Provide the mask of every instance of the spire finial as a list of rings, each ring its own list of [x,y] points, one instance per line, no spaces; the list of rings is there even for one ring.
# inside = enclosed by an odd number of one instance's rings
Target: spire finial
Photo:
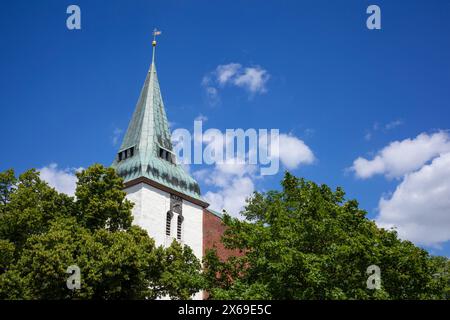
[[[156,36],[161,35],[162,32],[158,30],[155,28],[153,31],[153,39],[152,43],[153,49],[152,60],[152,64],[154,63],[155,57],[156,38]]]

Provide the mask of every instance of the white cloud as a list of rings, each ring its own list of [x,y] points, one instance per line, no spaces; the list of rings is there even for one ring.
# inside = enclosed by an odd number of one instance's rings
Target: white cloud
[[[280,161],[289,169],[293,169],[297,168],[301,164],[310,164],[314,162],[315,158],[313,153],[311,150],[303,141],[292,135],[280,134],[279,137],[279,153]]]
[[[230,159],[224,163],[215,165],[214,169],[205,169],[194,172],[194,177],[199,180],[203,181],[207,185],[215,187],[216,191],[209,191],[204,194],[204,198],[210,205],[212,209],[220,212],[224,209],[233,216],[238,217],[240,212],[244,207],[246,198],[251,196],[255,189],[254,183],[256,166],[243,163],[234,159]]]
[[[257,179],[255,175],[258,166],[249,164],[243,159],[231,158],[215,164],[214,168],[210,169],[203,169],[193,172],[193,176],[198,180],[203,182],[208,186],[212,187],[215,191],[209,190],[204,195],[205,200],[210,204],[210,208],[220,212],[224,209],[231,215],[236,217],[240,217],[240,212],[244,207],[246,198],[252,195],[255,189],[253,179]],[[225,140],[222,133],[222,139],[213,140],[211,135],[206,133],[203,137],[203,143],[209,145],[214,144],[218,148],[224,148]]]
[[[423,133],[412,139],[407,139],[393,142],[378,152],[372,160],[368,160],[361,157],[355,160],[352,168],[357,176],[363,178],[368,178],[377,174],[382,174],[389,178],[397,178],[402,179],[391,196],[380,197],[378,208],[379,213],[376,219],[378,226],[386,228],[395,228],[398,232],[400,238],[409,240],[417,244],[438,247],[443,243],[450,240],[450,137],[444,130],[433,134]]]
[[[395,120],[393,121],[388,123],[384,126],[385,130],[391,130],[403,124],[403,121],[401,120]]]
[[[355,172],[356,176],[363,179],[372,177],[377,174],[382,174],[389,178],[398,178],[408,173],[415,171],[434,158],[442,154],[450,151],[450,138],[446,132],[442,131],[430,135],[423,133],[412,139],[406,139],[402,141],[396,141],[391,143],[376,154],[374,158],[370,160],[360,157],[354,161],[351,170]]]
[[[181,165],[182,167],[185,171],[186,172],[190,174],[191,172],[191,168],[189,164],[183,163],[179,163],[180,167]]]
[[[403,120],[398,119],[393,121],[389,122],[384,125],[380,124],[377,122],[374,123],[371,129],[367,130],[365,135],[364,138],[366,141],[370,141],[376,133],[380,131],[384,133],[385,133],[396,128],[404,123]]]
[[[175,122],[170,121],[168,122],[169,128],[170,129],[172,129],[177,126],[177,123]]]
[[[198,180],[203,182],[208,186],[213,188],[204,194],[205,200],[209,203],[211,208],[218,211],[226,210],[230,214],[236,217],[240,217],[239,213],[245,205],[245,199],[251,196],[255,189],[255,180],[265,177],[257,174],[259,165],[255,164],[249,164],[247,159],[240,159],[234,158],[223,161],[223,163],[216,163],[213,169],[205,169],[199,170],[193,173],[194,177]],[[303,164],[311,164],[315,158],[310,148],[301,140],[292,135],[279,134],[279,151],[278,155],[272,155],[273,158],[279,158],[280,162],[289,169],[293,169]],[[207,144],[215,144],[219,143],[218,148],[224,148],[225,139],[213,140],[205,134],[203,142]]]
[[[215,87],[210,86],[206,86],[205,88],[206,100],[207,100],[209,105],[214,106],[218,105],[220,103],[220,99],[218,91]]]
[[[211,170],[209,169],[201,169],[199,170],[195,171],[191,174],[195,177],[194,178],[200,181],[206,181],[207,178]]]
[[[210,203],[210,207],[214,210],[221,212],[224,208],[231,216],[239,217],[239,213],[243,208],[245,204],[245,200],[254,192],[254,184],[251,178],[247,177],[242,177],[240,178],[233,178],[229,186],[221,189],[217,192],[208,191],[204,197],[207,202]]]
[[[200,121],[204,122],[208,121],[208,117],[205,116],[201,114],[199,114],[195,119],[195,121]]]
[[[75,169],[58,169],[58,165],[55,163],[53,163],[48,166],[46,166],[38,170],[40,174],[41,179],[47,182],[50,186],[54,188],[59,192],[67,194],[73,196],[75,192],[77,179],[75,172],[83,168]]]
[[[379,226],[387,228],[396,227],[398,233],[401,238],[410,240],[418,244],[433,246],[438,246],[444,242],[450,240],[450,153],[446,153],[433,160],[430,164],[424,166],[419,170],[415,172],[407,174],[404,179],[398,186],[390,198],[381,198],[379,204],[379,215],[376,220]]]
[[[310,147],[306,145],[304,141],[294,136],[295,135],[281,133],[279,136],[279,143],[278,148],[274,147],[271,143],[270,139],[264,135],[260,135],[260,147],[264,147],[266,141],[270,144],[266,147],[268,147],[270,151],[271,156],[269,156],[273,159],[278,158],[283,165],[287,168],[291,170],[298,168],[301,165],[306,165],[314,163],[315,157],[313,152]]]
[[[254,179],[257,168],[257,166],[248,164],[234,158],[224,161],[224,163],[216,163],[214,170],[207,170],[206,173],[202,170],[199,175],[195,175],[197,179],[203,178],[202,180],[208,185],[225,188],[231,185],[236,178],[250,177]]]
[[[245,68],[244,72],[236,76],[236,77],[233,81],[234,84],[247,90],[252,93],[262,93],[267,91],[265,86],[270,76],[267,71],[259,67],[251,67],[249,68]]]
[[[120,138],[123,132],[123,130],[119,128],[115,128],[113,132],[112,138],[112,142],[113,146],[116,146],[119,141]]]
[[[270,77],[269,73],[264,69],[259,66],[249,67],[244,67],[238,63],[229,63],[229,64],[217,66],[215,70],[204,76],[202,80],[202,86],[205,87],[207,98],[215,104],[219,101],[218,91],[218,87],[223,87],[227,85],[235,86],[244,89],[252,95],[267,92],[266,84]]]
[[[231,64],[224,65],[220,65],[216,68],[216,72],[215,73],[219,84],[224,85],[235,77],[236,75],[242,68],[241,64],[235,63],[229,63]]]

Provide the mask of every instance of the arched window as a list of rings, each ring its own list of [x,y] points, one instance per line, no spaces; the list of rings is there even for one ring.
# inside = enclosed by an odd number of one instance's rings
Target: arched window
[[[171,235],[171,222],[173,214],[171,211],[169,211],[167,212],[166,221],[166,235],[169,236]]]
[[[180,242],[181,241],[182,235],[182,227],[183,219],[184,219],[182,215],[178,215],[177,222],[177,238]]]

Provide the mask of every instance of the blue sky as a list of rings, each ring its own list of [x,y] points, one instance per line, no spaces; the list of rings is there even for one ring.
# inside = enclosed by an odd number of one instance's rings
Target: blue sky
[[[0,13],[0,85],[1,131],[3,143],[0,171],[12,167],[20,172],[29,168],[44,168],[55,162],[59,169],[86,167],[95,162],[110,165],[119,146],[113,143],[115,133],[126,130],[151,60],[151,32],[155,26],[164,32],[158,40],[157,64],[159,79],[167,113],[173,128],[192,128],[194,119],[201,115],[207,118],[204,128],[275,128],[305,144],[314,153],[315,161],[311,164],[300,164],[291,170],[295,175],[333,186],[343,186],[349,198],[357,198],[373,220],[378,216],[380,198],[390,199],[401,185],[397,200],[385,209],[402,215],[401,223],[430,226],[429,231],[407,231],[414,241],[437,254],[450,255],[450,212],[447,162],[450,90],[450,49],[448,16],[450,1],[372,1],[350,0],[342,1],[183,1],[4,1]],[[217,68],[231,63],[264,71],[268,77],[263,90],[253,92],[248,87],[235,85],[216,86],[219,102],[212,103],[202,82],[205,76],[213,74]],[[381,7],[382,30],[366,29],[366,9],[371,3]],[[66,29],[66,7],[76,3],[81,9],[81,30]],[[280,174],[262,179],[247,175],[256,190],[278,189],[283,169]],[[408,195],[422,194],[419,184],[430,176],[443,179],[427,180],[425,195],[435,206],[428,207],[408,203]],[[358,156],[371,161],[379,154],[378,162],[369,162],[369,171],[363,179],[357,171],[349,170]],[[203,192],[219,193],[227,190],[199,179]],[[191,172],[215,169],[190,167]],[[423,210],[408,216],[411,207]],[[413,159],[427,150],[423,159]],[[395,142],[384,154],[379,152]]]

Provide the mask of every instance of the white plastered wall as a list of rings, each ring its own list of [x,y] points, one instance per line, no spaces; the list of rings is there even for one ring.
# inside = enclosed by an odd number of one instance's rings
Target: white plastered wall
[[[170,194],[166,192],[144,183],[140,183],[126,188],[127,198],[135,204],[132,210],[134,219],[133,223],[141,227],[147,231],[150,237],[154,239],[157,246],[161,245],[165,246],[169,246],[177,234],[177,219],[178,215],[174,212],[171,222],[171,237],[166,236],[166,217],[167,213],[170,209]],[[184,245],[188,245],[193,251],[197,258],[201,261],[203,252],[203,211],[202,207],[183,199],[182,212],[184,219],[182,225],[182,236],[181,241]],[[192,298],[197,299],[201,299],[202,295],[199,293]]]

